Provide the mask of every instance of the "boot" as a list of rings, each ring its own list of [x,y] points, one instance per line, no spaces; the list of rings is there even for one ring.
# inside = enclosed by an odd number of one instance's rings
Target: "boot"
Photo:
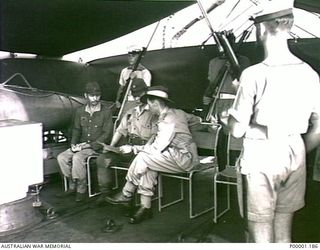
[[[100,206],[102,206],[108,203],[107,201],[107,197],[110,196],[111,192],[111,191],[109,192],[101,193],[99,197],[96,199],[95,204],[95,205]]]
[[[100,195],[95,202],[95,203],[97,206],[101,206],[107,203],[106,198],[108,196],[110,196],[112,191],[111,184],[107,184],[109,185],[106,185],[106,187],[101,187],[100,185],[100,189],[101,193]]]
[[[127,206],[130,206],[132,201],[133,201],[133,197],[132,196],[130,197],[126,196],[121,192],[117,193],[116,195],[112,196],[107,196],[105,200],[107,200],[105,201],[111,204],[115,204],[115,205],[119,204]]]
[[[56,197],[61,198],[68,197],[76,194],[76,180],[75,182],[72,178],[68,177],[67,179],[68,185],[68,190],[61,193],[55,195]]]
[[[77,192],[76,194],[76,198],[75,201],[78,202],[82,202],[86,200],[86,193],[81,193]]]
[[[77,179],[77,190],[76,197],[75,201],[77,202],[81,202],[85,200],[86,197],[87,185],[86,179],[82,179],[84,180]]]
[[[129,223],[132,224],[138,224],[142,222],[144,220],[152,218],[152,212],[151,208],[147,208],[142,206],[140,206],[138,210],[135,213],[129,220]]]

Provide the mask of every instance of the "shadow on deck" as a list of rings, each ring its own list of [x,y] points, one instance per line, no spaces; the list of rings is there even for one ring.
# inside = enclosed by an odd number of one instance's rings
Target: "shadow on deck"
[[[42,243],[46,242],[83,243],[152,243],[201,242],[224,243],[240,243],[244,242],[242,221],[238,213],[235,188],[231,190],[232,206],[231,210],[218,220],[218,224],[214,224],[212,220],[213,213],[211,212],[192,220],[188,216],[188,199],[182,202],[165,209],[161,213],[158,212],[157,201],[153,201],[153,218],[145,221],[137,225],[132,225],[128,223],[128,218],[124,216],[121,207],[112,205],[106,205],[102,207],[97,207],[94,202],[96,197],[90,198],[86,202],[78,204],[74,201],[74,197],[59,199],[54,195],[62,190],[62,181],[60,176],[50,176],[47,183],[44,186],[41,192],[41,198],[45,208],[52,207],[58,216],[53,219],[43,219],[43,221],[28,230],[16,234],[0,237],[0,242],[4,242],[8,243],[15,242],[35,242]],[[319,182],[308,180],[306,199],[306,206],[295,214],[293,226],[293,242],[320,242],[320,236],[318,228],[320,221],[320,201],[319,196],[320,190],[320,186]],[[122,225],[121,229],[114,233],[105,233],[100,230],[107,219],[113,219],[117,224]],[[168,192],[174,192],[178,186],[175,179],[172,184],[167,182]],[[200,196],[198,201],[200,205],[207,201],[202,201]],[[219,193],[223,196],[223,191]]]

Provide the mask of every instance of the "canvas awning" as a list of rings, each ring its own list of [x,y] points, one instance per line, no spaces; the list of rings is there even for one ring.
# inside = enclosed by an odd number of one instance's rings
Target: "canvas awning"
[[[57,57],[106,42],[138,29],[154,22],[188,6],[196,2],[192,0],[169,1],[167,0],[134,0],[123,1],[117,0],[113,1],[105,0],[52,0],[48,1],[38,0],[2,0],[0,3],[0,14],[1,20],[0,33],[1,35],[0,50],[4,51],[22,53],[30,53],[50,57]],[[295,6],[309,11],[320,12],[320,2],[316,0],[296,0]]]

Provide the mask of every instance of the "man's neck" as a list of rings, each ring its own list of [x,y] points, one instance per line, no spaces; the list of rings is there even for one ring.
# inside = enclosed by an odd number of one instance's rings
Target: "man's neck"
[[[85,109],[91,116],[94,112],[102,110],[101,109],[101,104],[100,101],[97,105],[93,105],[89,103],[86,105]]]
[[[265,42],[264,46],[265,54],[265,58],[264,62],[269,65],[279,65],[297,63],[301,62],[300,60],[291,53],[288,47],[287,40],[283,38],[278,39],[275,37],[271,37]]]

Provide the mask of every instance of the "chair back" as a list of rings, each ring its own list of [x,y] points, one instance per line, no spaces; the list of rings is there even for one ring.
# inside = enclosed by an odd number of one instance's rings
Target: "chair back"
[[[243,147],[243,138],[237,138],[233,137],[229,132],[228,138],[227,151],[227,160],[228,158],[227,166],[235,166]]]
[[[240,153],[242,149],[242,145],[243,139],[241,138],[237,138],[233,137],[230,133],[226,134],[222,129],[219,132],[217,146],[217,155],[219,171],[223,170],[227,167],[234,166],[236,161],[236,160],[233,159],[235,155],[236,152],[236,158]]]

